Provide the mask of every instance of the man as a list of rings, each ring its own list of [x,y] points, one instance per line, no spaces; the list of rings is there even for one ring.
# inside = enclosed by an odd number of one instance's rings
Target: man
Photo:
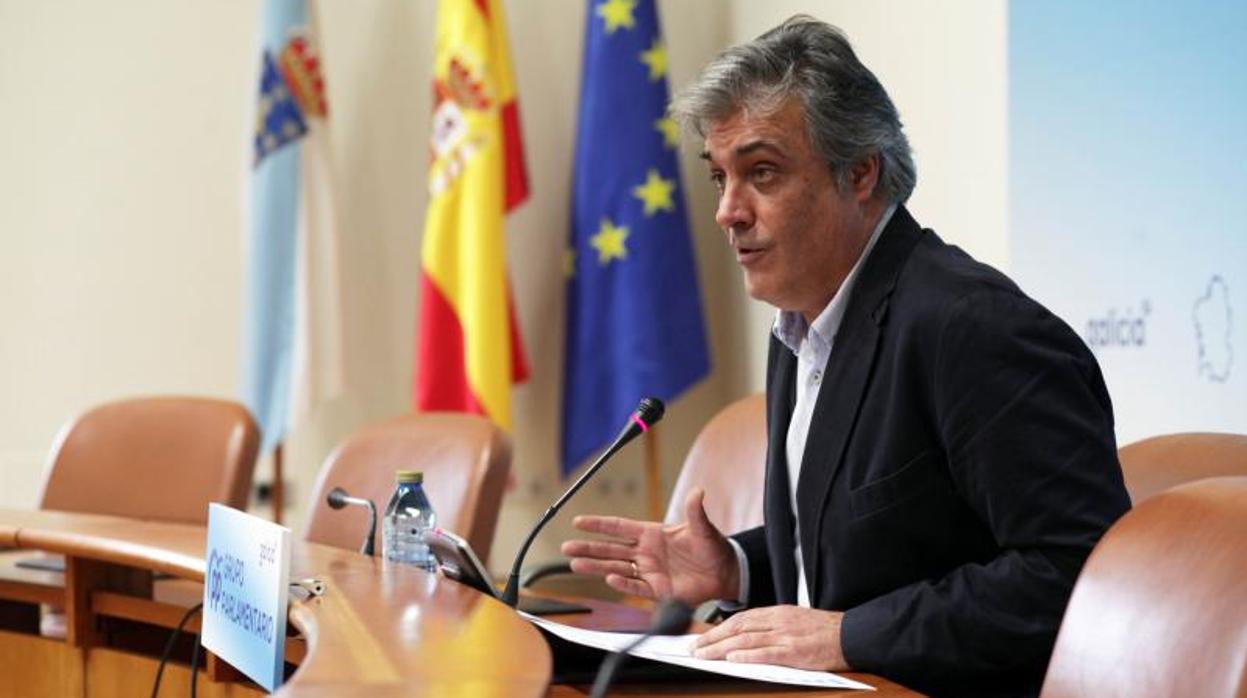
[[[1116,456],[1110,401],[1094,358],[1072,330],[998,273],[919,227],[903,205],[917,180],[907,141],[891,99],[835,27],[797,16],[755,40],[720,54],[676,100],[672,110],[705,137],[704,157],[720,195],[716,219],[734,249],[750,294],[777,307],[766,377],[769,439],[764,526],[726,538],[706,520],[700,491],[688,497],[686,523],[673,527],[610,517],[578,517],[576,527],[614,539],[566,542],[563,547],[575,571],[601,575],[618,590],[643,596],[733,600],[749,607],[701,636],[697,656],[825,670],[854,669],[879,673],[921,690],[945,695],[1026,695],[1037,694],[1069,593],[1085,558],[1101,535],[1129,506]]]

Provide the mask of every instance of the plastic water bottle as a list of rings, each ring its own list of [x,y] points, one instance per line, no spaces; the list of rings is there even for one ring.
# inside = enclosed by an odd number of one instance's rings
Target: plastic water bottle
[[[437,565],[425,540],[425,532],[436,527],[436,515],[422,487],[423,473],[418,471],[401,470],[396,473],[397,487],[386,508],[383,521],[383,552],[385,560],[410,564],[429,571],[436,571]]]

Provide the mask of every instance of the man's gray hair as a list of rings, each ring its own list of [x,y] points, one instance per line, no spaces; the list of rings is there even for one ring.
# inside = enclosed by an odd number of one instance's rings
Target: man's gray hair
[[[840,187],[845,185],[851,166],[877,152],[881,169],[874,194],[888,202],[902,203],[909,198],[917,179],[910,148],[895,106],[876,77],[857,58],[847,38],[838,28],[804,15],[796,15],[751,42],[729,48],[707,65],[695,81],[677,94],[670,110],[683,125],[705,136],[710,125],[725,120],[741,109],[749,116],[766,116],[782,108],[791,95],[800,96],[809,140],[830,167]]]

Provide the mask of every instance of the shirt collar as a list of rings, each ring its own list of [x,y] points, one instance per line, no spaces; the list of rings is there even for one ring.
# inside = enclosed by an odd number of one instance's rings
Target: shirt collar
[[[810,326],[801,313],[794,311],[778,310],[772,326],[772,334],[795,354],[799,353],[802,341],[809,337],[814,343],[815,350],[829,348],[843,318],[851,292],[864,261],[870,254],[878,239],[897,208],[897,203],[892,203],[885,210],[858,259],[833,297]]]

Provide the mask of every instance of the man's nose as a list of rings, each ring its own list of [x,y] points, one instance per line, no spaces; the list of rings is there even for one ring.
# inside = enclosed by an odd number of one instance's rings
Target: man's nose
[[[730,231],[734,229],[748,229],[753,226],[754,218],[752,203],[748,195],[741,186],[731,183],[727,183],[720,196],[715,218],[718,225],[723,231]]]

